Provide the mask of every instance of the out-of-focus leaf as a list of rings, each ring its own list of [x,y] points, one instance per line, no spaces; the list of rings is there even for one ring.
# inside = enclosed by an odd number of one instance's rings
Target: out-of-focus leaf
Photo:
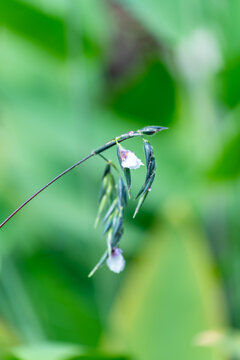
[[[219,78],[220,92],[221,100],[231,108],[233,108],[238,105],[239,105],[240,101],[240,57],[237,58],[231,61],[231,62],[226,64],[226,66],[223,71],[219,74]]]
[[[11,354],[5,354],[1,355],[1,360],[21,360],[21,359]]]
[[[218,284],[211,271],[211,262],[205,242],[206,240],[192,219],[188,207],[182,202],[178,207],[174,201],[175,207],[169,205],[166,212],[169,223],[163,229],[157,220],[155,231],[146,241],[147,247],[143,250],[139,259],[133,267],[124,287],[118,297],[115,309],[112,318],[112,330],[109,341],[116,346],[127,343],[130,352],[139,360],[154,360],[159,359],[170,360],[174,359],[195,360],[221,359],[209,349],[200,349],[193,346],[194,337],[201,330],[219,326],[223,319],[224,311],[219,301]]]
[[[158,38],[162,36],[170,40],[177,40],[181,37],[182,33],[179,27],[179,11],[180,10],[176,11],[176,6],[180,7],[182,6],[181,1],[177,5],[175,0],[171,4],[165,0],[160,1],[156,0],[151,0],[147,3],[143,3],[139,4],[136,0],[124,0],[119,2],[120,4],[124,4],[127,10],[133,13],[145,26],[152,34]],[[190,9],[193,5],[187,0],[185,6],[189,14],[191,10]],[[188,10],[187,3],[190,8]],[[192,20],[189,18],[188,22]]]
[[[62,19],[48,15],[25,3],[15,0],[1,0],[0,5],[0,25],[8,28],[32,41],[37,45],[51,53],[61,58],[65,58],[67,53],[65,24]]]
[[[139,4],[139,0],[118,0],[119,4],[123,6],[137,18],[153,36],[161,42],[164,41],[171,47],[178,43],[197,28],[204,26],[217,29],[216,34],[220,34],[219,39],[226,51],[226,56],[230,57],[235,53],[239,53],[240,40],[238,34],[240,4],[238,0],[232,0],[230,3],[228,0],[216,1],[201,0],[197,4],[191,0],[174,0],[170,2],[167,0],[151,0]]]
[[[113,109],[122,115],[131,118],[142,121],[145,123],[149,123],[150,118],[152,123],[158,124],[160,121],[162,125],[168,124],[171,120],[173,114],[175,101],[175,91],[172,77],[166,67],[161,62],[157,61],[150,62],[142,71],[135,74],[132,78],[125,82],[125,84],[114,96],[112,103]]]
[[[5,260],[3,276],[5,278],[7,273],[8,283],[6,280],[0,287],[1,296],[0,311],[13,327],[17,333],[21,334],[23,339],[38,342],[43,341],[44,338],[64,342],[73,342],[80,343],[87,346],[93,346],[97,344],[101,331],[100,320],[97,313],[96,304],[92,296],[92,286],[87,277],[87,269],[82,274],[80,259],[74,261],[73,257],[56,250],[50,253],[43,251],[39,251],[29,256],[18,256],[17,264],[14,268]],[[18,294],[18,307],[15,308],[14,294]]]
[[[110,41],[110,34],[109,30],[111,25],[111,17],[109,16],[108,7],[104,1],[92,0],[86,1],[72,1],[69,7],[71,18],[71,26],[75,28],[75,32],[77,32],[80,38],[81,44],[81,49],[84,53],[85,57],[89,59],[91,58],[96,58],[103,54],[103,50],[107,50],[109,39]]]
[[[221,153],[217,159],[215,165],[210,170],[210,174],[211,178],[215,179],[224,180],[229,180],[238,178],[240,174],[240,167],[239,156],[236,154],[240,155],[240,132],[239,132],[229,141],[227,143],[224,147]]]
[[[0,350],[5,347],[14,345],[18,342],[18,338],[17,338],[15,333],[14,333],[9,325],[1,318],[0,321]],[[0,360],[1,358],[1,352],[0,354]],[[3,240],[3,238],[0,239]],[[1,299],[0,301],[1,303]]]
[[[91,353],[87,351],[80,350],[80,347],[76,345],[60,344],[41,344],[34,346],[24,346],[14,349],[4,356],[1,360],[131,360],[131,358],[125,355],[118,355],[98,353],[97,352]]]
[[[88,355],[84,355],[79,357],[75,357],[68,360],[131,360],[132,358],[125,355],[109,355],[100,353],[98,354]]]
[[[43,344],[31,345],[21,346],[17,347],[11,350],[11,353],[15,356],[20,360],[58,360],[66,360],[73,356],[83,353],[83,351],[80,346],[77,345],[56,343],[47,343]]]
[[[219,353],[228,356],[226,358],[240,360],[240,334],[238,330],[234,329],[227,329],[219,330],[211,329],[211,330],[200,333],[196,335],[195,342],[196,345],[202,347],[213,347],[218,349]]]

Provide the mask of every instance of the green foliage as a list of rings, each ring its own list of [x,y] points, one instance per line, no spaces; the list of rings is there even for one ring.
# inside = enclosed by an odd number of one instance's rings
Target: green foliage
[[[210,175],[216,179],[225,180],[237,179],[240,175],[240,167],[239,160],[236,154],[240,154],[240,133],[236,133],[238,134],[234,134],[233,138],[228,141],[227,142],[222,150],[215,163],[212,169],[211,170]]]
[[[220,327],[240,328],[239,211],[239,155],[240,151],[239,90],[240,77],[239,68],[240,48],[239,23],[240,1],[151,0],[143,2],[129,0],[108,2],[102,0],[70,1],[0,0],[1,50],[0,67],[0,217],[3,221],[20,203],[49,180],[101,144],[124,132],[128,140],[128,131],[143,128],[150,124],[169,126],[169,131],[150,139],[158,167],[151,194],[133,223],[133,202],[125,211],[126,230],[122,239],[127,269],[117,276],[103,267],[92,280],[87,276],[96,259],[105,249],[100,232],[93,229],[99,181],[102,175],[101,160],[97,155],[40,196],[0,230],[1,281],[0,286],[0,358],[11,360],[45,359],[49,360],[106,359],[221,360],[223,355],[239,357],[239,343],[237,339],[225,341],[214,351],[215,344],[209,342],[208,347],[195,346],[194,338],[203,332]],[[177,57],[179,46],[200,27],[214,35],[221,58],[221,68],[193,82],[187,81]],[[144,200],[143,180],[149,166],[139,170],[125,174],[133,198],[142,190],[140,199]],[[197,48],[198,57],[191,63],[200,74],[199,59],[203,56],[206,65],[210,59],[204,45]],[[100,217],[105,220],[102,229],[106,235],[114,208],[106,205]],[[132,140],[133,151],[143,155],[141,137]],[[111,142],[104,149],[111,159],[116,155]],[[146,163],[149,164],[151,150],[145,148]]]
[[[75,345],[69,345],[57,343],[53,344],[49,344],[43,344],[25,347],[21,347],[13,349],[10,354],[6,355],[3,360],[29,360],[33,359],[38,360],[44,359],[49,360],[76,360],[80,359],[85,360],[89,359],[90,360],[131,360],[124,356],[110,355],[106,355],[98,353],[92,354],[85,350],[81,349]]]
[[[41,12],[35,8],[20,1],[14,0],[2,0],[0,4],[0,24],[10,29],[24,37],[33,41],[36,45],[61,58],[65,58],[67,54],[66,35],[66,28],[63,19],[51,16]]]
[[[219,301],[215,279],[211,273],[211,266],[206,247],[206,239],[196,232],[197,227],[193,221],[189,221],[186,203],[179,204],[185,211],[179,219],[178,211],[170,206],[166,209],[165,226],[157,225],[161,220],[156,219],[156,226],[153,233],[148,239],[148,245],[138,259],[138,263],[133,266],[126,282],[119,296],[112,318],[112,327],[110,335],[111,342],[119,343],[126,342],[137,360],[162,358],[168,360],[176,358],[185,359],[218,359],[211,349],[204,349],[193,346],[195,335],[203,329],[210,327],[214,328],[220,326],[223,313],[222,305]]]
[[[230,62],[226,64],[226,66],[222,72],[219,77],[220,88],[220,92],[221,98],[225,104],[231,108],[233,108],[239,105],[240,101],[240,87],[239,83],[240,73],[240,58],[234,59],[236,58],[230,60]]]
[[[161,122],[161,125],[169,125],[172,119],[175,102],[175,92],[174,83],[171,75],[165,65],[157,60],[144,65],[144,68],[138,72],[133,74],[131,78],[126,80],[124,84],[114,95],[112,101],[112,107],[114,111],[116,111],[123,116],[141,121],[145,124],[149,123],[149,119],[151,119],[151,123],[157,123]]]

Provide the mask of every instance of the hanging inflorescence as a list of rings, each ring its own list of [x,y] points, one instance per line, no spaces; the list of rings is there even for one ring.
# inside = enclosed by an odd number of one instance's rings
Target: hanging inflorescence
[[[133,152],[122,147],[120,143],[131,138],[141,136],[143,139],[146,165],[147,171],[145,181],[137,195],[138,202],[133,217],[135,217],[143,204],[147,196],[151,189],[155,176],[156,168],[156,164],[152,146],[143,136],[146,135],[153,135],[168,128],[159,126],[149,126],[140,130],[128,132],[108,142],[102,146],[94,150],[88,155],[71,166],[55,177],[31,196],[6,218],[0,225],[0,229],[4,226],[21,210],[43,191],[62,177],[92,157],[98,155],[102,157],[107,163],[102,179],[101,187],[99,197],[99,206],[95,226],[101,223],[103,230],[103,236],[106,236],[107,244],[107,250],[89,275],[92,276],[99,267],[106,263],[113,272],[119,273],[125,268],[125,261],[122,254],[122,250],[118,246],[120,240],[123,234],[124,213],[131,190],[131,170],[137,169],[144,164]],[[120,172],[116,165],[101,154],[117,144],[117,154],[120,165]]]
[[[125,261],[122,254],[122,250],[118,246],[124,231],[123,227],[124,221],[124,212],[131,195],[131,170],[137,169],[144,164],[133,152],[122,147],[116,137],[117,150],[117,154],[121,170],[120,172],[116,165],[110,160],[101,155],[107,163],[102,179],[99,197],[99,206],[95,226],[101,223],[103,230],[103,234],[106,238],[107,244],[107,248],[101,259],[90,273],[89,277],[93,275],[99,267],[106,263],[110,270],[116,273],[121,272],[125,266]],[[156,163],[152,146],[147,140],[143,138],[146,167],[146,177],[144,182],[135,199],[139,199],[133,216],[135,218],[150,191],[155,178],[156,168]],[[148,127],[138,131],[139,135],[154,135],[159,127]],[[115,179],[117,175],[118,180]]]

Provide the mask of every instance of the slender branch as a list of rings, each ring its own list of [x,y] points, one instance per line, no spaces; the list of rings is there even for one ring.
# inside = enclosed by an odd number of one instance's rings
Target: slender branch
[[[41,188],[30,197],[23,203],[11,214],[0,224],[0,228],[1,228],[14,216],[24,207],[38,195],[56,181],[69,172],[78,166],[92,157],[101,153],[115,145],[116,145],[117,141],[119,143],[133,137],[140,136],[144,133],[147,135],[152,135],[160,131],[168,128],[160,127],[146,127],[146,128],[139,130],[135,131],[131,131],[128,133],[122,135],[108,142],[102,146],[92,151],[90,154],[79,161],[65,170],[54,178],[44,186]]]
[[[102,147],[98,148],[90,153],[90,154],[73,165],[65,170],[41,188],[30,197],[23,203],[12,213],[0,224],[0,228],[1,228],[14,216],[24,207],[38,195],[56,181],[69,172],[78,166],[92,157],[102,152],[115,145],[116,145],[116,140],[114,139],[102,146]],[[129,133],[130,134],[125,134],[120,136],[118,142],[123,141],[137,135],[135,132],[133,134]]]
[[[114,162],[108,159],[100,153],[98,155],[106,162],[110,165],[119,173],[119,170]]]
[[[26,205],[32,200],[39,194],[53,183],[67,173],[82,163],[87,160],[95,154],[91,153],[91,154],[79,161],[64,171],[49,182],[35,193],[22,204],[10,215],[1,223],[0,228],[4,226],[13,216],[17,213]]]
[[[98,155],[106,162],[109,164],[110,162],[110,160],[105,157],[105,156],[100,153]]]

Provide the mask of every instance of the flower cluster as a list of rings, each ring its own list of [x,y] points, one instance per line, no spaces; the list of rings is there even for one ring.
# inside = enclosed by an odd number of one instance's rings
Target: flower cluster
[[[109,141],[102,146],[95,149],[88,155],[59,174],[36,192],[25,201],[0,224],[0,229],[32,200],[56,181],[92,157],[98,155],[108,162],[103,175],[99,198],[99,207],[95,224],[96,227],[102,218],[101,222],[104,227],[103,234],[107,239],[107,250],[89,275],[92,276],[99,267],[106,263],[110,270],[117,273],[121,272],[125,266],[125,261],[122,255],[122,250],[117,246],[123,234],[123,229],[124,211],[127,204],[127,192],[130,200],[131,178],[131,170],[137,169],[143,165],[142,161],[131,151],[123,148],[119,143],[131,138],[146,135],[153,135],[168,128],[159,126],[148,126],[138,130],[125,133],[116,138]],[[139,198],[137,206],[133,217],[135,217],[142,205],[151,189],[155,176],[156,167],[155,158],[153,154],[153,149],[149,142],[144,139],[144,148],[147,172],[145,181],[135,199]],[[116,165],[105,157],[101,153],[117,144],[117,151],[118,159],[126,181],[126,185]],[[118,174],[118,181],[116,182],[111,169],[117,170]]]
[[[117,154],[120,166],[125,176],[125,182],[120,172],[115,164],[101,155],[101,156],[107,163],[102,179],[99,198],[99,207],[95,225],[99,224],[100,220],[103,227],[103,236],[106,236],[107,244],[107,250],[89,275],[92,276],[99,267],[106,263],[110,270],[116,273],[121,272],[125,266],[125,261],[121,250],[118,246],[123,233],[124,213],[125,208],[127,205],[127,193],[130,199],[131,179],[131,170],[135,170],[144,165],[142,161],[131,151],[122,147],[118,142],[116,138],[117,148]],[[133,217],[135,217],[143,204],[151,189],[155,177],[156,169],[156,163],[152,146],[147,140],[143,139],[144,143],[144,149],[147,173],[145,180],[135,199],[138,199],[138,203],[135,211]],[[164,128],[157,127],[147,127],[138,132],[142,135],[152,135]],[[112,170],[113,169],[117,171],[118,180],[116,183]]]

